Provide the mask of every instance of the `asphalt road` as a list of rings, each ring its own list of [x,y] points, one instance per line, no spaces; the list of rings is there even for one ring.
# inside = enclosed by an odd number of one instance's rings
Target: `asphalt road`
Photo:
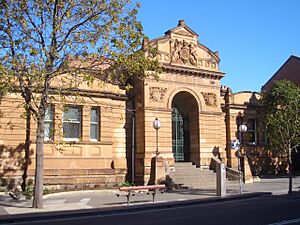
[[[120,210],[115,213],[111,213],[107,214],[99,213],[86,214],[82,217],[80,214],[57,218],[55,216],[46,218],[42,222],[41,220],[31,221],[21,221],[12,224],[41,224],[46,225],[50,224],[61,225],[87,225],[136,225],[164,225],[168,224],[177,225],[201,224],[208,225],[261,225],[270,224],[274,225],[295,224],[300,225],[300,197],[276,196],[269,195],[256,198],[230,201],[201,204],[195,204],[179,206],[173,206],[170,208],[151,208],[145,211],[124,211]]]

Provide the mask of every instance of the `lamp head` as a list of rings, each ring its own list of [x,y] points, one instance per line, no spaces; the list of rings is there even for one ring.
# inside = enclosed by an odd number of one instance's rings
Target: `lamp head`
[[[247,130],[247,126],[243,124],[239,126],[239,131],[242,132],[246,132]]]
[[[160,129],[161,125],[161,123],[159,119],[158,118],[154,118],[156,119],[153,121],[153,126],[156,130]]]

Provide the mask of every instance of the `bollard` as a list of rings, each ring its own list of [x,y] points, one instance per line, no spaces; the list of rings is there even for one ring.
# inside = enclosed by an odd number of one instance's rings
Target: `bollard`
[[[226,196],[226,173],[225,164],[223,163],[217,163],[216,166],[216,181],[217,187],[217,196]]]

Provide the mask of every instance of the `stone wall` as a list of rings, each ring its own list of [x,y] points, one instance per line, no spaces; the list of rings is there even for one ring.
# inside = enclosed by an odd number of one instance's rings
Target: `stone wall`
[[[50,96],[51,104],[54,109],[54,136],[53,140],[45,141],[44,152],[44,185],[54,185],[59,188],[65,186],[81,187],[86,186],[111,186],[124,182],[127,171],[126,153],[125,122],[125,103],[126,97],[123,90],[118,90],[118,92],[103,92],[95,90],[91,96],[84,95],[80,97],[76,96],[76,102],[74,96],[70,95],[64,97],[63,103],[58,96]],[[1,182],[2,186],[11,183],[19,184],[21,180],[22,168],[24,161],[25,122],[24,115],[24,111],[20,95],[11,93],[2,99],[0,107],[1,113],[0,122],[0,126]],[[82,115],[81,118],[81,138],[77,141],[67,141],[63,139],[62,124],[62,118],[65,105],[80,106]],[[32,116],[31,127],[30,163],[28,171],[28,175],[30,179],[34,179],[35,161],[35,139],[36,125],[35,120]],[[99,110],[99,137],[96,141],[90,139],[90,112],[92,107],[97,107]]]
[[[241,151],[243,156],[247,156],[253,177],[254,176],[269,174],[283,174],[287,172],[287,159],[286,155],[274,149],[266,149],[265,137],[259,112],[260,107],[259,104],[259,93],[249,92],[231,93],[230,90],[227,94],[227,101],[223,105],[223,110],[226,114],[226,121],[227,137],[228,141],[234,141],[235,139],[239,139],[241,143]],[[228,144],[227,151],[227,165],[232,168],[237,169],[238,165],[237,150],[233,148],[232,150]],[[248,128],[247,132],[242,134],[237,131],[240,124],[246,124]],[[249,126],[249,119],[255,122],[255,131],[253,131],[253,127]],[[250,141],[251,137],[255,132],[255,141]]]

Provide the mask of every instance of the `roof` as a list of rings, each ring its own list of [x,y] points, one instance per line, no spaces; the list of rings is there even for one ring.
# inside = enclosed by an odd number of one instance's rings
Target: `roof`
[[[200,43],[198,39],[199,35],[189,27],[186,25],[185,21],[181,19],[180,21],[179,19],[178,25],[174,28],[170,29],[167,31],[166,31],[164,36],[160,37],[147,41],[147,45],[148,43],[153,44],[157,44],[159,41],[168,40],[171,38],[171,34],[177,34],[185,36],[191,38],[191,37],[195,39],[198,47],[201,48],[206,51],[219,63],[220,61],[219,52],[217,51],[213,51],[204,45]],[[184,28],[184,32],[183,30]]]
[[[279,69],[262,87],[262,91],[266,91],[270,90],[273,85],[275,81],[284,79],[289,80],[293,82],[298,85],[300,85],[300,59],[298,56],[292,55],[288,58],[288,59]]]
[[[189,27],[186,25],[184,20],[179,20],[177,27],[171,29],[165,32],[165,35],[171,34],[170,33],[175,31],[182,27],[184,27],[189,33],[197,38],[198,38],[199,35],[195,32]]]

